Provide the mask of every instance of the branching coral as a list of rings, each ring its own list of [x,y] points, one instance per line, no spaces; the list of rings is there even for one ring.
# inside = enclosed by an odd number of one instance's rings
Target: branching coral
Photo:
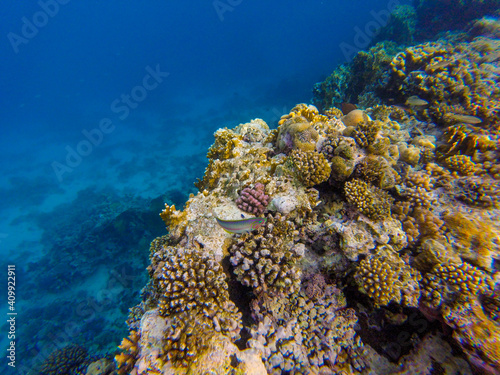
[[[388,193],[360,179],[354,179],[345,183],[344,188],[345,195],[348,202],[356,206],[358,210],[373,220],[381,220],[389,216],[390,216],[390,209],[392,201]]]
[[[265,211],[270,200],[269,196],[265,194],[265,187],[262,183],[257,183],[254,188],[246,188],[241,192],[240,196],[236,201],[237,206],[244,211],[253,214],[257,216],[262,214]]]
[[[38,373],[41,375],[54,375],[76,373],[85,371],[88,365],[90,364],[89,357],[87,350],[77,345],[73,344],[52,352],[41,366]]]
[[[307,187],[311,187],[319,184],[325,181],[329,178],[331,172],[331,168],[323,154],[315,152],[306,152],[295,150],[290,155],[290,159],[293,164],[296,174],[300,181]]]
[[[136,331],[132,330],[130,333],[129,337],[123,339],[119,347],[118,348],[122,351],[115,356],[115,361],[117,369],[118,374],[122,375],[129,374],[133,367],[136,362],[139,351],[139,344],[140,334]]]
[[[324,284],[324,290],[319,297],[316,293],[316,298],[311,299],[302,291],[290,299],[272,298],[267,297],[253,304],[254,314],[259,322],[251,331],[252,338],[249,342],[249,346],[257,349],[261,352],[269,374],[281,374],[288,371],[300,371],[300,373],[330,373],[333,365],[347,372],[362,371],[365,365],[360,355],[363,351],[363,345],[354,330],[357,319],[353,309],[345,308],[346,304],[345,299],[339,289],[332,285]]]
[[[228,288],[225,275],[220,265],[209,254],[203,253],[202,249],[177,247],[164,247],[152,255],[152,263],[158,266],[150,268],[150,273],[160,295],[159,302],[160,312],[164,317],[190,311],[194,314],[201,311],[204,316],[211,318],[214,325],[218,325],[220,330],[229,337],[235,339],[239,336],[241,314],[237,310],[236,306],[229,299]]]
[[[419,281],[421,278],[420,273],[416,270],[412,268],[388,247],[378,248],[375,254],[361,261],[355,275],[355,279],[361,291],[365,293],[373,300],[376,307],[380,306],[387,305],[391,302],[402,303],[408,306],[417,307],[420,294]]]
[[[464,262],[459,264],[452,263],[436,265],[431,272],[424,275],[421,285],[422,291],[422,298],[424,302],[434,307],[438,307],[443,303],[449,305],[457,301],[465,302],[468,298],[483,294],[488,295],[492,293],[493,287],[493,281],[489,276],[479,269]]]
[[[234,272],[241,283],[254,289],[255,293],[281,291],[288,293],[294,292],[300,284],[301,271],[294,264],[302,257],[304,249],[299,245],[295,245],[295,227],[293,223],[280,215],[273,216],[268,214],[266,224],[257,229],[256,233],[244,233],[230,249],[231,256],[230,261],[234,268]]]

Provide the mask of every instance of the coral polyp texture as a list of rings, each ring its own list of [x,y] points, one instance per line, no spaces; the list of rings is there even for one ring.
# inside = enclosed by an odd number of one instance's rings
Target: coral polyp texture
[[[150,374],[389,374],[500,373],[499,348],[500,293],[498,289],[500,254],[500,205],[499,71],[500,22],[494,18],[474,21],[466,32],[407,47],[384,42],[356,55],[315,88],[315,105],[299,104],[282,117],[273,131],[260,119],[215,131],[204,174],[196,184],[200,191],[191,195],[181,210],[169,203],[160,214],[166,225],[165,235],[151,242],[149,279],[139,303],[130,309],[128,336],[115,359],[119,373]],[[226,232],[219,222],[245,220],[243,213],[266,218],[265,224],[242,233]],[[384,31],[397,30],[394,22]],[[398,15],[417,13],[402,9]]]
[[[256,215],[261,215],[266,209],[270,201],[269,195],[265,194],[265,186],[261,183],[257,183],[254,188],[246,188],[242,190],[239,197],[236,201],[237,206],[242,210],[249,213]]]

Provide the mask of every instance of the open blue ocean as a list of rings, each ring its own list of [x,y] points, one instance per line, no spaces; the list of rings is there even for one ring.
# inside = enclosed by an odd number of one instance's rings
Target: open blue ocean
[[[498,212],[499,194],[500,29],[498,1],[376,0],[247,1],[243,0],[188,1],[42,0],[4,3],[0,26],[0,252],[1,274],[0,373],[5,374],[349,374],[500,374],[500,293],[496,284],[500,260]],[[252,282],[237,259],[249,243],[265,246],[251,235],[278,238],[279,219],[294,224],[295,235],[273,267],[280,276],[297,269],[297,274],[275,285],[258,266]],[[215,264],[213,273],[227,279],[211,287],[212,278],[198,279],[199,292],[180,298],[195,284],[168,281],[169,270],[185,281],[187,272]],[[306,329],[292,306],[320,306],[329,295],[339,303],[325,302],[327,314],[313,312]],[[216,309],[230,311],[236,305],[238,334],[227,333]],[[217,133],[218,129],[231,129],[261,118],[268,126]],[[397,269],[381,288],[366,275],[383,274]],[[440,304],[422,305],[427,292],[440,294]],[[201,355],[212,350],[229,361],[225,365]],[[205,231],[225,245],[214,253]],[[221,335],[234,349],[212,349]],[[483,295],[474,306],[463,290]],[[266,217],[269,228],[248,221],[257,216]],[[144,326],[154,313],[157,320],[150,332]],[[264,155],[257,165],[242,155]],[[480,322],[465,333],[464,324],[474,319]],[[490,332],[491,340],[479,337],[481,328]],[[391,255],[382,255],[381,245],[391,246]],[[315,105],[300,113],[296,104]],[[299,247],[297,259],[285,254]],[[471,306],[468,312],[457,310],[459,304]],[[278,253],[278,241],[266,251]],[[422,347],[438,354],[425,357]],[[490,227],[479,227],[486,216]],[[329,170],[324,179],[318,170]],[[296,342],[292,350],[284,342]]]

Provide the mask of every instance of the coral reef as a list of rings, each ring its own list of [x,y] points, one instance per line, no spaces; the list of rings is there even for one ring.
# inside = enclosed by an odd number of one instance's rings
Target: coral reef
[[[446,35],[442,39],[404,47],[386,41],[356,55],[351,63],[339,67],[325,82],[315,85],[315,106],[300,103],[279,120],[278,129],[270,130],[265,122],[257,119],[230,129],[219,129],[207,154],[208,164],[202,179],[196,184],[200,192],[191,195],[181,211],[167,204],[161,214],[169,233],[150,243],[149,284],[143,289],[141,302],[130,310],[129,327],[132,335],[123,342],[116,362],[120,373],[194,374],[217,373],[293,374],[472,373],[498,374],[500,295],[497,284],[500,255],[500,226],[498,219],[500,168],[498,62],[497,21],[475,21],[469,33]],[[215,220],[241,220],[241,211],[267,218],[264,225],[244,233],[226,233]],[[415,36],[411,20],[404,26],[401,18],[386,28],[389,34],[399,27],[406,29],[402,42],[407,43]],[[409,8],[399,8],[400,14],[413,14]],[[443,334],[436,333],[441,323],[447,326]]]
[[[86,369],[92,361],[89,356],[87,350],[75,344],[72,344],[61,349],[59,349],[51,353],[40,367],[38,371],[39,375],[77,374],[85,374]]]
[[[270,201],[270,197],[265,194],[265,186],[261,183],[257,183],[254,188],[247,188],[243,189],[239,197],[236,201],[237,206],[242,210],[249,213],[253,214],[257,216],[262,214],[266,209]]]

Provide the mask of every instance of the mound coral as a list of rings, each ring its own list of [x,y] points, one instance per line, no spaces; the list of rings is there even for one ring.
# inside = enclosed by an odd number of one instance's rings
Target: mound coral
[[[311,187],[319,184],[329,179],[331,168],[327,160],[324,155],[316,152],[306,152],[295,150],[291,152],[289,157],[294,167],[295,172],[300,181],[307,187]]]
[[[294,149],[305,151],[314,151],[316,148],[316,143],[319,138],[319,134],[305,118],[296,116],[287,120],[278,128],[277,145],[280,151],[287,153]]]
[[[265,187],[262,183],[257,183],[254,188],[246,188],[241,192],[240,196],[236,201],[237,206],[242,210],[249,213],[253,214],[257,216],[262,214],[265,211],[270,200],[269,196],[265,194]]]

